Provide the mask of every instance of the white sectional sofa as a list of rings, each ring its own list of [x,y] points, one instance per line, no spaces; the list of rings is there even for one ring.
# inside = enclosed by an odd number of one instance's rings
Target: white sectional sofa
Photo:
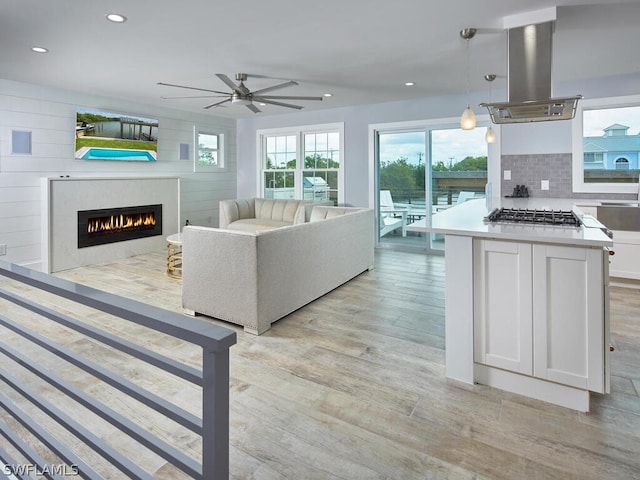
[[[183,290],[182,301],[185,312],[191,314],[202,314],[244,326],[245,331],[255,334],[262,334],[270,328],[272,323],[332,290],[363,272],[373,267],[375,227],[373,210],[343,207],[314,206],[309,221],[266,230],[234,230],[192,226],[183,229]]]

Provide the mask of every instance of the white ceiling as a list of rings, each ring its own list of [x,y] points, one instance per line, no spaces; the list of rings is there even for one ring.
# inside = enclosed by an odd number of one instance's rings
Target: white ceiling
[[[476,27],[480,31],[470,42],[471,90],[489,90],[482,75],[496,72],[495,92],[506,89],[506,39],[503,18],[558,5],[554,49],[554,83],[640,72],[640,49],[638,45],[638,20],[640,16],[640,0],[453,0],[435,2],[428,0],[326,0],[315,2],[300,0],[101,0],[1,0],[0,5],[0,78],[62,88],[199,113],[211,99],[165,99],[161,96],[192,95],[189,91],[156,85],[161,82],[228,91],[214,73],[224,73],[233,79],[237,71],[269,77],[248,79],[247,86],[253,90],[295,79],[300,84],[271,94],[320,96],[329,91],[333,96],[321,102],[296,102],[307,110],[464,93],[467,87],[466,47],[458,32],[464,27]],[[238,118],[256,115],[241,105],[205,110],[213,115]],[[114,12],[129,17],[124,25],[105,21],[105,14]],[[294,110],[267,105],[259,115],[287,113]],[[29,50],[35,45],[48,48],[50,53],[36,54]],[[405,81],[416,81],[415,87],[403,87]]]

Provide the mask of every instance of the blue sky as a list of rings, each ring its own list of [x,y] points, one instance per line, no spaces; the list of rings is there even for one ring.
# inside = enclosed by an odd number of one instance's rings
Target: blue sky
[[[482,156],[487,155],[487,145],[484,138],[486,130],[483,126],[470,131],[465,131],[458,129],[432,130],[432,146],[433,164],[442,161],[447,165],[450,163],[454,164],[469,156]],[[394,161],[401,157],[406,157],[410,163],[417,164],[419,160],[419,154],[422,153],[421,161],[425,161],[425,132],[408,132],[406,133],[380,134],[380,155],[383,162]]]
[[[584,136],[603,136],[603,129],[615,123],[618,123],[630,127],[627,133],[629,135],[638,135],[640,132],[640,107],[617,107],[619,108],[592,110],[585,110],[583,114],[583,128]]]

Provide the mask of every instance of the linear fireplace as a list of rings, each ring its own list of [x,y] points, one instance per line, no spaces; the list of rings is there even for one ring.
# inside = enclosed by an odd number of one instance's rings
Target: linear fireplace
[[[162,204],[78,211],[78,248],[81,248],[154,236],[162,234]]]

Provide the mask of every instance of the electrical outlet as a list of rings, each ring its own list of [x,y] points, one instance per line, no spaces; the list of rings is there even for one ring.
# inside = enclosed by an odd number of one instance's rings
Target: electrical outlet
[[[549,190],[549,180],[541,180],[541,190]]]
[[[504,180],[511,180],[511,170],[504,170],[503,177],[504,175]]]
[[[2,255],[6,255],[7,253],[7,245],[5,244],[0,244],[0,256]]]

